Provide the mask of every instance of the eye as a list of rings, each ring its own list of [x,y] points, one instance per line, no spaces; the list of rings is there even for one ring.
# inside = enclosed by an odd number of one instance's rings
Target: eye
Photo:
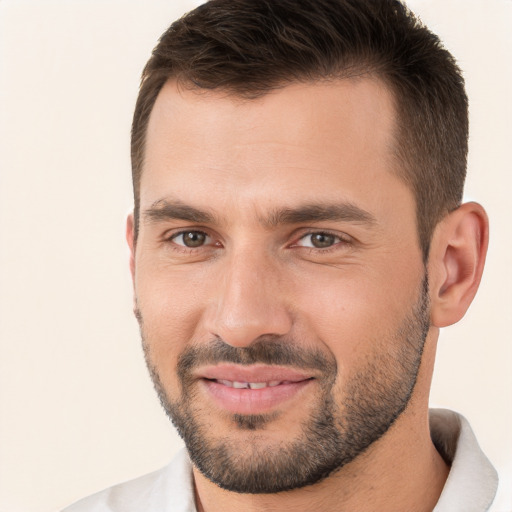
[[[340,237],[329,233],[321,232],[316,232],[314,233],[310,233],[300,238],[296,245],[303,247],[306,247],[318,249],[325,249],[335,245],[343,241]]]
[[[176,234],[171,237],[171,240],[177,245],[189,248],[197,248],[208,244],[212,242],[212,239],[205,233],[201,231],[184,231]]]

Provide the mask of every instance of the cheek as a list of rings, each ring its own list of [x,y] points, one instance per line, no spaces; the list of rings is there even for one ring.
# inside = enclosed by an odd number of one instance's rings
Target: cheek
[[[340,275],[322,279],[317,278],[303,281],[304,286],[302,290],[297,290],[299,312],[297,317],[302,319],[307,330],[335,356],[340,374],[353,373],[364,361],[374,357],[378,354],[393,351],[389,344],[402,324],[405,317],[417,299],[417,288],[415,280],[411,278],[411,283],[407,283],[403,277],[399,280],[390,273],[354,272],[344,272],[340,271]]]
[[[196,270],[191,272],[187,265],[179,267],[170,265],[163,259],[154,258],[142,258],[137,262],[135,282],[135,290],[138,305],[144,316],[148,318],[148,325],[156,329],[162,329],[166,332],[187,330],[199,316],[203,306],[202,302],[206,296],[205,292],[208,282],[208,276]]]
[[[153,265],[147,267],[140,265],[137,269],[135,284],[137,305],[142,319],[142,326],[144,341],[150,354],[151,362],[157,369],[164,384],[168,384],[174,377],[176,364],[179,356],[186,347],[197,338],[197,330],[203,310],[202,303],[205,295],[199,284],[190,280],[190,276],[162,271]]]

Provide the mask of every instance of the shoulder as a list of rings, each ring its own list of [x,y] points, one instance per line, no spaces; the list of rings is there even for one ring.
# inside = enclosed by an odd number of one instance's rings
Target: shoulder
[[[140,512],[157,510],[161,512],[195,512],[191,464],[185,450],[181,450],[170,464],[156,471],[126,482],[121,483],[87,497],[66,508],[61,512]]]

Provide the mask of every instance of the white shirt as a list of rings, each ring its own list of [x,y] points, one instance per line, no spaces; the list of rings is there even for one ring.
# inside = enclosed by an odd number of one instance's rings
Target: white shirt
[[[498,484],[498,477],[494,468],[481,450],[468,422],[465,418],[451,411],[440,409],[431,409],[430,414],[431,430],[436,446],[451,462],[451,468],[442,493],[433,512],[481,512],[488,511],[494,499]],[[196,512],[192,472],[192,465],[184,448],[168,466],[149,474],[112,487],[81,500],[62,512]]]

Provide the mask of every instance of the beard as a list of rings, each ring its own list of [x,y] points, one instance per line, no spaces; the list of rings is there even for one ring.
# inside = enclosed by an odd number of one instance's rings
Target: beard
[[[263,336],[244,348],[234,347],[217,338],[206,344],[187,347],[179,356],[177,370],[181,391],[179,399],[171,400],[162,383],[157,366],[153,363],[150,345],[144,333],[143,320],[140,310],[135,311],[140,324],[146,363],[162,406],[184,441],[193,464],[204,476],[221,488],[239,493],[262,494],[275,493],[303,487],[319,482],[352,461],[384,435],[407,407],[416,383],[429,324],[428,280],[426,274],[418,299],[396,330],[375,342],[376,351],[370,355],[343,385],[342,392],[335,392],[338,381],[338,369],[334,355],[301,347],[285,336]],[[246,432],[241,443],[230,437],[215,437],[215,427],[210,422],[208,414],[198,404],[192,371],[201,364],[232,363],[242,365],[258,364],[288,366],[296,369],[313,370],[322,377],[317,379],[320,390],[308,416],[300,426],[300,435],[288,441],[266,442],[263,436],[265,430],[280,415],[276,413],[249,415],[232,413],[231,418],[234,430]]]

